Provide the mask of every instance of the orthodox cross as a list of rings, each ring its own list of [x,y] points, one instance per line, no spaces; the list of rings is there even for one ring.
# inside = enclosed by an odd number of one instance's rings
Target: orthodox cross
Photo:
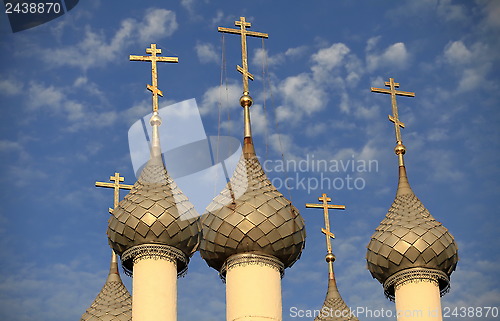
[[[120,177],[120,173],[115,173],[115,175],[114,176],[110,176],[110,181],[113,181],[113,183],[105,182],[97,182],[95,183],[96,187],[114,188],[114,207],[112,210],[110,207],[109,210],[110,214],[112,214],[114,208],[116,208],[118,206],[119,198],[119,190],[121,189],[125,189],[129,190],[132,189],[133,185],[121,184],[119,183],[124,181],[124,177]]]
[[[158,87],[157,67],[156,62],[165,62],[178,63],[178,57],[160,57],[156,55],[162,53],[161,49],[157,49],[155,44],[151,44],[151,48],[146,48],[146,53],[151,54],[151,56],[142,56],[130,55],[130,61],[148,61],[152,63],[152,85],[147,84],[147,89],[151,91],[152,93],[153,112],[158,112],[158,95],[163,97],[163,93]]]
[[[330,238],[335,238],[335,236],[330,230],[329,213],[329,209],[340,209],[345,210],[345,205],[340,205],[328,204],[328,202],[331,202],[331,198],[327,197],[327,194],[323,193],[322,196],[317,199],[323,203],[321,204],[313,204],[307,203],[305,208],[323,208],[324,214],[325,228],[320,229],[326,236],[327,250],[329,254],[332,254],[332,250]]]
[[[218,32],[228,33],[239,34],[241,35],[242,57],[242,63],[243,67],[237,65],[237,70],[242,73],[243,83],[243,90],[248,96],[249,90],[248,85],[248,81],[249,77],[252,81],[254,79],[252,74],[248,70],[247,46],[246,41],[246,36],[250,36],[264,38],[268,38],[268,34],[259,32],[250,31],[245,28],[251,27],[251,23],[245,21],[245,17],[240,17],[240,21],[235,21],[235,26],[240,26],[240,29],[234,29],[230,28],[218,27]]]
[[[393,114],[388,116],[389,120],[394,123],[395,127],[396,138],[397,142],[402,144],[402,140],[401,136],[400,127],[403,128],[405,127],[404,123],[399,120],[397,103],[396,100],[396,95],[415,97],[415,93],[396,90],[400,84],[395,82],[393,78],[389,78],[389,82],[385,82],[385,86],[391,87],[388,89],[377,88],[371,87],[371,91],[380,93],[389,94],[391,95],[392,110]]]

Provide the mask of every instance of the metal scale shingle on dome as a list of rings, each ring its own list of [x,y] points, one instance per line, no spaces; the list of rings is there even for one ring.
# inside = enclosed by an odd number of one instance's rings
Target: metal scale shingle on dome
[[[391,77],[386,86],[391,86],[391,90],[372,88],[372,91],[392,94],[393,116],[388,117],[395,125],[397,144],[395,151],[399,158],[399,181],[396,196],[387,214],[375,231],[367,247],[367,266],[373,277],[383,284],[386,296],[393,300],[395,295],[395,284],[403,279],[410,280],[418,278],[422,275],[430,275],[438,282],[441,296],[449,290],[449,277],[456,267],[458,260],[458,248],[453,237],[445,227],[433,217],[414,193],[411,188],[408,181],[403,156],[406,150],[401,138],[400,127],[404,127],[403,123],[399,121],[395,99],[395,95],[415,96],[414,94],[395,90],[399,85]]]
[[[80,321],[132,321],[132,297],[122,282],[118,270],[118,266],[116,254],[112,251],[112,256],[109,274],[103,287],[95,299],[90,306],[82,316]]]
[[[359,320],[352,311],[342,298],[337,287],[336,281],[334,277],[333,279],[329,279],[328,286],[327,294],[319,315],[313,321],[359,321]]]
[[[289,267],[298,259],[304,245],[305,232],[304,223],[297,209],[270,183],[253,151],[247,152],[254,148],[249,142],[243,147],[248,151],[243,154],[231,179],[224,189],[207,208],[207,213],[203,220],[203,238],[200,248],[201,255],[210,266],[219,271],[228,257],[234,254],[241,253],[255,253],[274,256],[282,262],[285,267]]]
[[[250,119],[250,107],[253,102],[249,94],[248,79],[254,79],[248,70],[246,47],[246,36],[268,38],[267,34],[246,30],[250,25],[243,16],[235,24],[242,29],[218,28],[219,32],[242,34],[242,66],[237,68],[243,75],[243,95],[240,99],[240,104],[244,109],[244,139],[242,155],[230,180],[226,186],[207,208],[207,212],[202,219],[203,238],[200,244],[200,254],[209,266],[217,270],[224,278],[224,265],[230,256],[243,253],[253,253],[263,256],[269,256],[271,260],[279,259],[284,268],[289,267],[299,258],[305,243],[305,231],[304,222],[298,210],[273,186],[263,170],[255,152],[252,139]]]

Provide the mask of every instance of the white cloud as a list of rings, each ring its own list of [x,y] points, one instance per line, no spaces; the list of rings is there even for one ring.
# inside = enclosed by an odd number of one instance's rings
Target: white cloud
[[[68,92],[67,88],[61,87],[47,86],[37,82],[31,82],[29,86],[28,102],[27,106],[34,112],[49,112],[68,120],[68,123],[63,123],[60,128],[73,132],[82,129],[108,126],[114,123],[117,119],[117,113],[113,111],[103,111],[94,110],[80,102],[72,99],[68,97]]]
[[[306,46],[300,46],[298,47],[290,48],[286,50],[285,55],[293,58],[302,56],[307,50],[308,47]]]
[[[23,83],[19,81],[8,78],[0,80],[0,94],[5,95],[16,95],[22,92],[23,88]]]
[[[214,26],[218,24],[223,20],[224,16],[224,14],[222,10],[217,10],[216,16],[211,20],[211,24]]]
[[[368,70],[373,71],[380,68],[389,67],[394,67],[399,69],[403,69],[407,67],[410,56],[406,48],[405,44],[401,42],[395,43],[386,48],[383,52],[374,52],[377,50],[372,47],[375,46],[372,42],[378,42],[372,40],[370,45],[370,39],[367,48],[368,49],[366,57],[366,62]]]
[[[310,60],[312,64],[310,72],[303,72],[297,75],[290,76],[281,81],[277,86],[276,90],[282,97],[282,103],[276,108],[275,115],[278,122],[285,122],[291,125],[297,124],[305,117],[310,116],[324,109],[333,98],[338,99],[335,104],[343,112],[348,113],[351,109],[351,103],[347,88],[345,87],[354,85],[359,81],[362,74],[364,73],[361,61],[354,54],[350,54],[350,50],[344,43],[335,43],[312,54]],[[289,55],[302,54],[306,48],[300,47],[287,50]],[[276,60],[277,63],[282,61],[288,54],[280,54]],[[318,130],[310,129],[305,128],[304,130],[312,135]]]
[[[38,109],[39,107],[46,106],[50,108],[59,108],[63,99],[64,99],[64,94],[58,89],[53,86],[46,87],[41,84],[34,82],[30,84],[29,94],[28,96],[30,100],[28,106],[34,109]]]
[[[237,137],[240,137],[240,132],[241,134],[243,126],[242,124],[242,120],[226,120],[228,119],[221,121],[220,125],[221,131],[225,132],[228,135],[235,135],[235,133]]]
[[[276,133],[269,135],[269,139],[268,141],[271,148],[280,155],[283,154],[287,153],[288,154],[292,153],[293,141],[292,137],[289,135],[277,133]]]
[[[366,52],[370,52],[374,50],[376,47],[381,38],[381,36],[375,36],[377,37],[373,37],[369,39],[368,38],[367,44],[365,50]]]
[[[452,4],[452,0],[422,0],[418,1],[413,1],[403,4],[400,6],[395,6],[394,9],[388,12],[388,16],[400,23],[408,23],[408,21],[422,23],[423,19],[427,19],[430,21],[437,21],[435,20],[450,22],[455,22],[464,24],[468,22],[468,16],[470,14],[467,10],[467,6],[459,4]]]
[[[265,65],[270,66],[278,65],[284,62],[285,58],[283,54],[277,54],[273,56],[269,55],[267,50],[262,48],[260,48],[255,50],[252,56],[252,64],[256,66],[261,66]]]
[[[151,113],[151,105],[150,101],[145,102],[147,101],[144,100],[123,111],[122,116],[123,114],[123,118],[126,122],[127,123],[131,124],[143,117],[149,113]]]
[[[444,52],[444,56],[447,61],[452,64],[462,64],[470,62],[472,57],[472,53],[465,45],[462,41],[454,41],[446,46]]]
[[[175,13],[171,11],[163,9],[148,9],[142,21],[138,21],[134,19],[126,19],[122,21],[119,28],[113,36],[108,39],[105,34],[104,30],[93,30],[90,26],[86,25],[83,29],[83,37],[79,42],[56,48],[47,48],[41,49],[41,56],[44,61],[55,66],[69,66],[81,68],[85,70],[93,67],[106,65],[105,64],[116,60],[116,56],[120,54],[124,48],[132,43],[137,42],[141,43],[154,40],[154,42],[173,34],[177,28]]]
[[[225,86],[217,86],[209,88],[204,94],[199,109],[201,114],[204,115],[208,113],[212,113],[220,108],[222,112],[223,111],[229,108],[239,107],[239,99],[242,94],[242,90],[240,85],[233,84],[229,84]]]
[[[140,41],[148,43],[153,43],[159,39],[170,36],[177,30],[178,24],[176,20],[176,16],[175,12],[164,9],[152,8],[148,9],[142,22],[140,23],[141,27],[138,29]]]
[[[443,128],[431,128],[428,133],[427,135],[427,139],[432,142],[435,142],[444,141],[448,139],[449,139],[449,135],[447,129]]]
[[[450,67],[452,72],[457,74],[458,83],[456,87],[456,93],[461,93],[470,92],[480,87],[493,89],[496,88],[496,84],[488,79],[488,75],[492,69],[493,63],[497,58],[497,54],[494,49],[490,44],[486,44],[481,41],[475,42],[469,45],[460,40],[448,43],[445,47],[442,55],[435,60],[439,63],[443,62]]]
[[[284,99],[284,106],[277,108],[277,113],[278,121],[296,121],[300,120],[303,114],[310,115],[313,113],[323,109],[328,101],[325,91],[312,79],[310,75],[306,73],[304,73],[286,78],[280,85],[280,89],[279,90]],[[290,111],[283,110],[283,108],[291,108]]]
[[[194,0],[181,0],[181,5],[187,10],[191,13],[194,11],[194,6],[196,1]]]
[[[0,152],[20,151],[22,150],[22,146],[17,142],[15,142],[7,140],[0,140]]]
[[[40,83],[32,82],[29,89],[29,102],[28,106],[33,110],[38,110],[42,109],[57,113],[68,118],[70,120],[75,121],[83,118],[83,106],[78,102],[68,99],[61,88],[56,88],[52,85],[47,87]]]
[[[492,259],[472,259],[475,255],[466,249],[466,252],[462,251],[461,256],[465,253],[470,255],[461,258],[456,270],[451,277],[451,292],[447,296],[443,298],[445,305],[451,308],[465,306],[478,307],[494,307],[500,305],[500,292],[497,287],[491,285],[498,283],[497,272],[499,262]],[[484,316],[486,320],[496,320],[493,318],[487,318]],[[460,250],[464,250],[460,244]]]
[[[363,105],[358,105],[360,106],[355,106],[355,116],[361,118],[368,120],[376,118],[379,114],[380,110],[378,106],[366,107]]]
[[[0,280],[0,287],[3,293],[9,293],[8,297],[4,297],[0,302],[0,318],[4,320],[32,320],[35,314],[39,320],[76,319],[82,315],[92,302],[107,278],[105,270],[101,270],[96,273],[85,272],[73,261],[69,264],[60,264],[56,263],[45,266],[39,266],[35,267],[28,264],[8,273]]]
[[[488,71],[488,67],[485,66],[477,68],[469,68],[464,70],[458,86],[457,91],[462,93],[465,92],[470,92],[475,89],[476,89],[482,85],[487,83],[486,79],[486,75]]]
[[[306,46],[298,46],[300,47],[288,48],[285,52],[274,54],[276,55],[270,55],[267,49],[262,48],[256,49],[252,55],[252,64],[256,66],[274,66],[282,64],[286,61],[287,57],[288,58],[294,59],[301,56],[306,52],[307,48]]]
[[[316,53],[312,55],[312,60],[315,64],[312,69],[316,74],[320,70],[330,71],[334,68],[340,65],[344,58],[350,51],[346,45],[342,43],[336,43],[329,47],[321,49]]]
[[[0,179],[7,181],[17,187],[25,187],[34,181],[41,180],[45,180],[49,177],[44,171],[39,169],[40,168],[35,168],[31,165],[13,165],[8,167],[7,175],[6,175]]]
[[[483,0],[479,1],[475,1],[481,3],[483,11],[486,17],[485,17],[484,22],[488,28],[496,29],[500,28],[500,19],[497,17],[500,17],[500,2],[496,1],[486,1]]]
[[[316,123],[318,124],[314,124],[314,126],[309,126],[305,128],[305,134],[310,137],[315,137],[325,133],[326,132],[328,128],[326,124],[324,123]]]
[[[200,43],[200,42],[196,44],[195,48],[198,58],[202,63],[219,62],[219,56],[215,50],[213,44],[209,43]]]
[[[460,165],[456,162],[459,158],[454,152],[447,150],[441,150],[439,151],[428,148],[426,151],[427,153],[423,156],[428,164],[429,163],[432,174],[428,176],[438,182],[453,182],[456,186],[460,186],[462,184],[455,184],[464,182],[466,177]]]

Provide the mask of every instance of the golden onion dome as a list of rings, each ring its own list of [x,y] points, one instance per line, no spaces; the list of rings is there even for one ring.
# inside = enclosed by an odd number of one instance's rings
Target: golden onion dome
[[[146,244],[164,245],[177,249],[178,269],[179,275],[187,269],[188,260],[197,249],[200,238],[199,216],[192,204],[169,175],[162,161],[159,141],[158,126],[162,123],[156,112],[151,119],[153,130],[151,157],[143,169],[139,178],[130,191],[113,211],[109,221],[107,233],[111,247],[120,255],[134,246]],[[122,262],[124,267],[128,272],[132,271],[132,258],[127,256],[125,260],[122,255]]]
[[[118,266],[116,254],[113,251],[108,277],[103,287],[91,305],[81,317],[80,321],[132,321],[132,297],[122,282],[118,270]]]
[[[397,273],[412,268],[420,268],[441,271],[441,275],[438,280],[440,288],[442,294],[446,293],[449,287],[449,277],[456,267],[458,260],[458,248],[453,237],[445,227],[433,217],[414,193],[409,185],[405,167],[399,166],[399,184],[395,199],[384,219],[376,229],[367,247],[367,264],[372,276],[384,285],[386,295],[390,298],[394,299],[394,285],[389,278]]]
[[[305,244],[305,229],[304,222],[298,210],[271,184],[255,154],[251,138],[246,136],[242,155],[232,177],[226,186],[207,208],[207,212],[202,219],[202,229],[203,237],[200,244],[200,254],[209,266],[219,271],[230,256],[241,253],[253,253],[273,256],[280,260],[285,268],[291,266],[300,256]]]

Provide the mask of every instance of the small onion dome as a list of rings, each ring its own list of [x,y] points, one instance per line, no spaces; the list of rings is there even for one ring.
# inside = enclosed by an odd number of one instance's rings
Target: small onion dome
[[[368,268],[374,278],[384,285],[386,295],[394,300],[394,284],[385,284],[388,278],[401,271],[414,268],[422,268],[432,271],[440,271],[439,284],[442,296],[449,288],[449,277],[456,267],[458,260],[458,248],[453,237],[444,226],[433,217],[411,190],[404,166],[399,166],[399,183],[396,197],[385,218],[376,229],[368,245],[367,256]]]
[[[318,316],[313,320],[318,321],[359,321],[359,320],[347,305],[342,298],[338,290],[336,282],[334,277],[331,279],[329,279],[328,288],[327,294],[323,305]]]
[[[143,169],[139,178],[131,190],[117,206],[109,220],[107,233],[110,245],[119,255],[134,246],[146,244],[156,244],[170,246],[181,251],[186,257],[181,260],[177,259],[178,272],[181,274],[186,271],[189,258],[197,249],[200,238],[200,230],[199,217],[192,204],[168,174],[162,161],[157,128],[159,121],[154,115],[151,121],[153,128],[153,133],[151,158]],[[122,263],[125,270],[131,274],[133,264],[132,257],[125,258]]]
[[[82,316],[80,321],[132,321],[132,299],[130,294],[122,282],[118,270],[116,255],[113,253],[108,277],[103,287],[91,305]]]
[[[230,181],[222,191],[207,208],[207,212],[202,219],[202,231],[203,237],[200,244],[200,254],[209,266],[220,272],[226,260],[232,255],[242,253],[253,253],[273,256],[282,262],[285,268],[290,267],[300,256],[305,244],[306,236],[304,222],[299,212],[271,183],[264,172],[255,154],[250,137],[246,137],[242,155]]]

